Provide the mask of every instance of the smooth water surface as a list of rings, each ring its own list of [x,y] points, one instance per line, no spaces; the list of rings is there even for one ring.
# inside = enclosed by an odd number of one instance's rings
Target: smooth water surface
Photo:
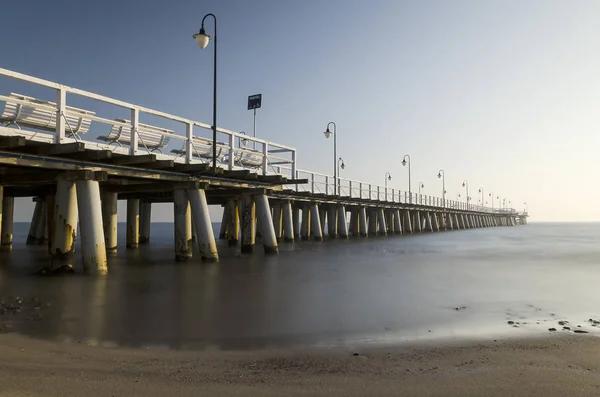
[[[119,254],[109,259],[108,277],[75,276],[43,277],[30,274],[47,260],[45,246],[24,246],[28,224],[16,224],[14,252],[1,254],[0,277],[0,299],[34,299],[43,303],[43,307],[0,317],[9,330],[38,338],[85,342],[106,346],[161,347],[194,349],[209,347],[245,349],[278,346],[320,345],[373,342],[394,342],[442,337],[449,338],[523,335],[544,332],[561,317],[594,332],[587,318],[600,316],[600,224],[534,224],[523,226],[332,241],[282,244],[280,255],[265,257],[259,248],[257,255],[242,255],[220,243],[221,264],[205,264],[196,259],[186,263],[175,263],[173,252],[173,225],[156,223],[152,225],[151,245],[128,251],[124,246],[124,230],[121,224]],[[509,319],[520,323],[518,330],[506,324]]]

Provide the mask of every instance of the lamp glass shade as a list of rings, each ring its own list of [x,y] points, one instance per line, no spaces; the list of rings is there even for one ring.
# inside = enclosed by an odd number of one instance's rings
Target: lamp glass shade
[[[345,165],[343,162],[341,165],[341,169],[345,169]]]
[[[194,34],[193,37],[196,41],[199,47],[202,49],[206,48],[211,38],[210,36],[204,33],[197,33],[199,34]]]
[[[327,129],[324,133],[325,137],[328,138],[332,135],[332,133],[329,129],[328,127]]]

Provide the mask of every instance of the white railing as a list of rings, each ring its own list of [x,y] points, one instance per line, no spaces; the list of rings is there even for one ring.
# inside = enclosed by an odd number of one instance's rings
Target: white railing
[[[150,118],[155,121],[174,124],[173,132],[159,131],[153,133],[169,137],[169,145],[163,149],[179,152],[170,156],[176,159],[182,158],[185,163],[212,163],[212,127],[204,123],[136,105],[112,98],[52,82],[9,70],[0,68],[0,75],[54,90],[56,101],[35,100],[35,107],[47,112],[54,111],[57,116],[49,118],[48,128],[41,128],[53,133],[51,139],[55,143],[64,143],[82,139],[79,135],[67,136],[72,130],[66,116],[72,107],[71,95],[114,106],[122,117],[124,109],[129,120],[126,124],[113,118],[101,117],[91,109],[85,115],[85,119],[100,125],[125,126],[131,129],[128,154],[135,155],[150,151],[144,143],[144,137],[139,134],[140,118]],[[222,128],[217,128],[217,147],[219,151],[217,158],[217,165],[229,170],[249,168],[266,175],[275,173],[275,166],[285,164],[291,178],[295,175],[296,161],[296,150],[288,146],[252,137]],[[26,102],[12,97],[0,95],[0,101],[32,106],[30,102]],[[200,152],[204,153],[204,157],[196,155]],[[203,146],[199,151],[198,145]],[[103,107],[96,104],[99,109]]]
[[[31,128],[48,130],[49,141],[57,144],[83,140],[81,136],[74,132],[69,119],[73,120],[73,113],[79,114],[83,111],[87,120],[101,126],[119,126],[130,129],[131,133],[126,154],[135,155],[151,152],[139,132],[141,123],[140,118],[151,118],[152,124],[169,122],[173,125],[173,129],[157,128],[152,133],[169,137],[169,145],[161,149],[176,153],[167,156],[188,164],[199,163],[212,163],[212,127],[204,123],[162,112],[12,71],[0,67],[0,76],[11,78],[54,90],[56,102],[37,100],[28,102],[16,96],[4,96],[0,94],[0,100],[9,103],[34,106],[50,117],[46,126],[38,124]],[[495,213],[515,213],[510,209],[496,210],[489,208],[417,193],[410,193],[389,187],[341,178],[335,179],[330,175],[297,169],[296,149],[222,128],[217,128],[217,165],[229,170],[250,168],[263,175],[276,174],[294,179],[307,179],[308,183],[294,185],[297,192],[308,192],[343,198],[363,199],[381,202]],[[129,121],[119,118],[101,117],[91,109],[75,108],[71,101],[67,107],[68,95],[111,105],[119,110],[122,118],[124,109],[128,114]],[[203,134],[196,134],[199,129]],[[90,135],[86,128],[85,133]]]

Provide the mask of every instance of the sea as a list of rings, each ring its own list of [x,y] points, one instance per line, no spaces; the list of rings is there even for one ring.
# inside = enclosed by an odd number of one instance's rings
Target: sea
[[[35,272],[48,261],[47,246],[25,246],[28,224],[16,223],[12,253],[0,253],[0,332],[14,332],[33,338],[111,347],[186,349],[247,349],[398,344],[420,341],[507,338],[520,338],[551,333],[578,332],[600,333],[600,248],[600,223],[532,223],[528,225],[318,242],[281,243],[279,255],[265,256],[259,244],[255,254],[241,254],[238,247],[228,247],[226,241],[219,241],[220,263],[203,263],[197,254],[188,262],[175,262],[173,248],[173,224],[152,223],[150,244],[136,249],[125,249],[125,224],[119,224],[119,252],[108,260],[109,273],[106,277],[75,274],[56,276],[39,276]]]

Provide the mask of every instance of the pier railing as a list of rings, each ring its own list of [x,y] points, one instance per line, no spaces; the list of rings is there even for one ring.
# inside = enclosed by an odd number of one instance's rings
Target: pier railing
[[[157,158],[170,158],[182,163],[211,163],[213,155],[212,138],[212,126],[190,119],[170,114],[9,70],[0,68],[0,76],[32,84],[26,91],[35,93],[36,97],[0,92],[0,102],[6,102],[5,112],[0,114],[0,123],[12,125],[29,139],[58,144],[78,141],[97,149],[109,149],[122,154],[137,155],[149,153],[157,154]],[[515,213],[512,209],[496,209],[392,188],[350,179],[338,178],[325,174],[297,169],[296,149],[287,146],[218,127],[217,132],[217,165],[228,170],[249,169],[263,175],[276,174],[294,179],[307,179],[309,183],[295,185],[296,191],[338,196],[342,198],[356,198],[391,203],[409,204],[452,209],[496,213]],[[85,140],[81,137],[95,135],[104,134],[103,142]],[[48,89],[52,90],[54,101],[41,99],[48,96]],[[150,129],[152,136],[145,135]]]
[[[36,92],[36,97],[0,92],[0,101],[6,102],[5,116],[2,121],[20,130],[29,128],[45,130],[45,134],[36,133],[34,139],[45,140],[57,144],[78,141],[94,144],[99,148],[110,148],[114,151],[131,155],[150,153],[160,154],[187,163],[212,163],[212,126],[190,119],[170,114],[20,73],[0,68],[0,75],[32,84],[36,87],[20,88]],[[294,177],[296,165],[296,150],[288,146],[254,137],[222,128],[217,128],[217,166],[230,170],[237,169],[252,169],[264,175],[276,173],[275,168],[280,165],[288,165],[289,177]],[[77,132],[76,120],[91,125],[90,131],[95,130],[99,136],[104,132],[104,136],[114,140],[114,144],[83,140],[82,134]],[[15,107],[14,121],[7,114],[9,103]],[[54,100],[46,100],[48,93],[39,88],[54,90]],[[145,136],[143,131],[152,125],[152,137]],[[159,146],[147,144],[150,139],[164,143]],[[90,135],[86,127],[85,136]],[[26,112],[20,113],[23,108]]]

